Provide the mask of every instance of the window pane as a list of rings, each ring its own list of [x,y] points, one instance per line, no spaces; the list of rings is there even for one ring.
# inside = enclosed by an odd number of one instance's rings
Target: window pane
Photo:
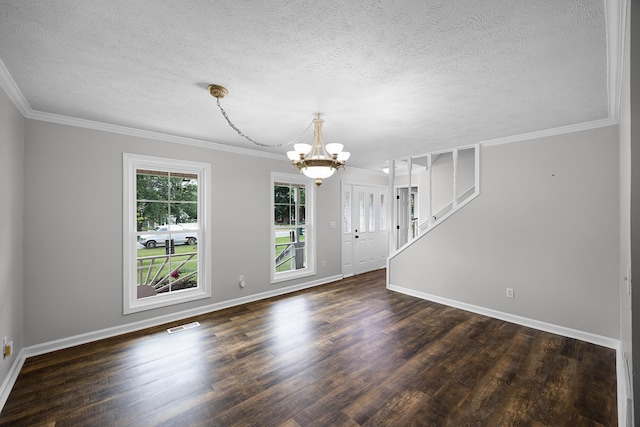
[[[142,202],[138,200],[136,207],[136,215],[137,231],[141,231],[152,230],[161,225],[168,224],[169,222],[169,207],[166,201],[162,202],[146,201]]]
[[[306,213],[306,209],[304,205],[298,207],[298,213],[299,211],[298,220],[298,224],[303,225],[306,223],[305,215]]]
[[[347,191],[344,195],[343,206],[343,229],[344,233],[351,233],[351,192]]]
[[[369,231],[375,231],[375,216],[374,212],[375,208],[374,199],[374,195],[371,193],[369,193],[368,203],[369,207]]]
[[[275,185],[274,188],[274,203],[277,204],[289,204],[290,202],[289,187],[287,186],[279,185]]]
[[[138,299],[197,286],[197,240],[198,235],[197,212],[197,178],[188,179],[183,177],[171,177],[171,173],[161,176],[143,173],[137,175],[137,184],[145,186],[137,189],[137,194],[150,199],[137,202],[137,231],[140,233],[137,238],[137,271]],[[190,202],[169,202],[170,195],[173,200],[193,200]]]
[[[136,262],[136,276],[137,298],[145,298],[157,295],[155,287],[151,286],[156,274],[161,267],[162,263],[165,258],[164,256],[156,257],[155,254],[165,254],[162,249],[153,250],[138,246]]]
[[[170,232],[170,234],[156,235],[157,244],[149,246],[138,245],[137,254],[137,292],[138,298],[146,298],[159,294],[165,294],[173,291],[198,287],[198,248],[197,244],[198,232],[192,232],[188,238],[180,238],[179,234]],[[170,238],[174,239],[173,250],[171,247]],[[169,239],[169,245],[166,244]]]
[[[172,173],[170,180],[170,196],[172,201],[187,201],[196,202],[198,195],[198,185],[197,176],[189,177],[185,176],[179,177],[174,177]]]
[[[306,205],[306,186],[302,185],[299,185],[300,192],[300,196],[299,203],[302,205]]]
[[[297,185],[296,188],[296,198],[298,210],[297,224],[301,224],[302,225],[306,224],[306,189],[304,185]]]
[[[276,230],[275,235],[275,266],[276,272],[282,272],[300,269],[306,267],[306,232],[305,227],[296,227],[294,228],[281,228]]]
[[[183,246],[176,249],[176,254],[171,256],[169,280],[170,286],[168,289],[169,292],[198,287],[197,252],[197,246]]]
[[[176,202],[170,204],[170,223],[175,224],[197,224],[198,218],[198,207],[197,202]]]
[[[275,205],[274,208],[274,220],[276,225],[291,225],[290,216],[290,205]]]
[[[167,172],[140,170],[142,169],[136,169],[136,192],[138,200],[168,200],[168,190],[169,184]]]

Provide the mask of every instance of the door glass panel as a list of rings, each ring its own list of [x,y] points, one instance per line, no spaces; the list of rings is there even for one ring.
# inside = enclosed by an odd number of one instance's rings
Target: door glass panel
[[[380,203],[379,207],[380,217],[380,224],[379,229],[382,230],[386,230],[386,214],[385,199],[384,194],[380,194]]]
[[[369,231],[375,231],[375,215],[374,213],[375,209],[374,196],[371,192],[368,195],[368,205]]]
[[[364,232],[365,231],[366,223],[365,217],[366,213],[365,206],[365,197],[364,193],[359,193],[359,226],[360,232]]]
[[[351,192],[346,190],[344,194],[343,207],[343,233],[351,233]]]

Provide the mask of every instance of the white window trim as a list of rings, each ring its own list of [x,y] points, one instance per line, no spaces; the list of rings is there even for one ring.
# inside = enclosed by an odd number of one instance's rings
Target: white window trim
[[[211,203],[211,173],[210,164],[134,154],[123,153],[123,314],[128,314],[200,299],[211,297],[211,264],[210,259],[211,249],[209,204]],[[176,172],[195,173],[199,174],[198,189],[198,199],[200,207],[198,215],[199,230],[198,249],[198,276],[199,284],[198,288],[182,290],[178,292],[141,299],[137,299],[136,278],[136,260],[137,253],[135,236],[137,231],[136,216],[136,169],[169,170]]]
[[[269,241],[270,243],[270,259],[271,281],[272,284],[294,279],[311,276],[316,274],[315,265],[316,241],[315,234],[315,186],[313,180],[303,175],[288,174],[277,172],[272,172],[270,184],[270,227],[271,233]],[[275,209],[274,202],[274,187],[276,182],[299,184],[304,184],[306,187],[306,201],[305,212],[307,247],[307,267],[297,270],[277,273],[274,266],[275,254],[275,220],[274,213]]]

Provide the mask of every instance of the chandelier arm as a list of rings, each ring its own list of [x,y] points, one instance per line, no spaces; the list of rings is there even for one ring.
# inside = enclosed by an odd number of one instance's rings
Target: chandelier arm
[[[252,143],[259,146],[264,147],[270,147],[274,148],[287,146],[292,145],[298,142],[303,135],[310,129],[314,122],[313,119],[309,124],[301,133],[292,140],[288,142],[284,143],[271,145],[258,142],[246,135],[234,124],[233,124],[228,115],[221,105],[219,97],[216,97],[217,101],[217,104],[230,127],[238,133],[238,135],[246,139]]]

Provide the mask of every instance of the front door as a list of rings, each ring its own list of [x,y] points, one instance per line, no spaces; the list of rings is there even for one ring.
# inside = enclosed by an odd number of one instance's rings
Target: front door
[[[354,185],[343,185],[343,273],[345,277],[354,274],[358,274],[385,267],[386,263],[388,247],[388,228],[386,216],[386,196],[387,188],[381,187]]]

